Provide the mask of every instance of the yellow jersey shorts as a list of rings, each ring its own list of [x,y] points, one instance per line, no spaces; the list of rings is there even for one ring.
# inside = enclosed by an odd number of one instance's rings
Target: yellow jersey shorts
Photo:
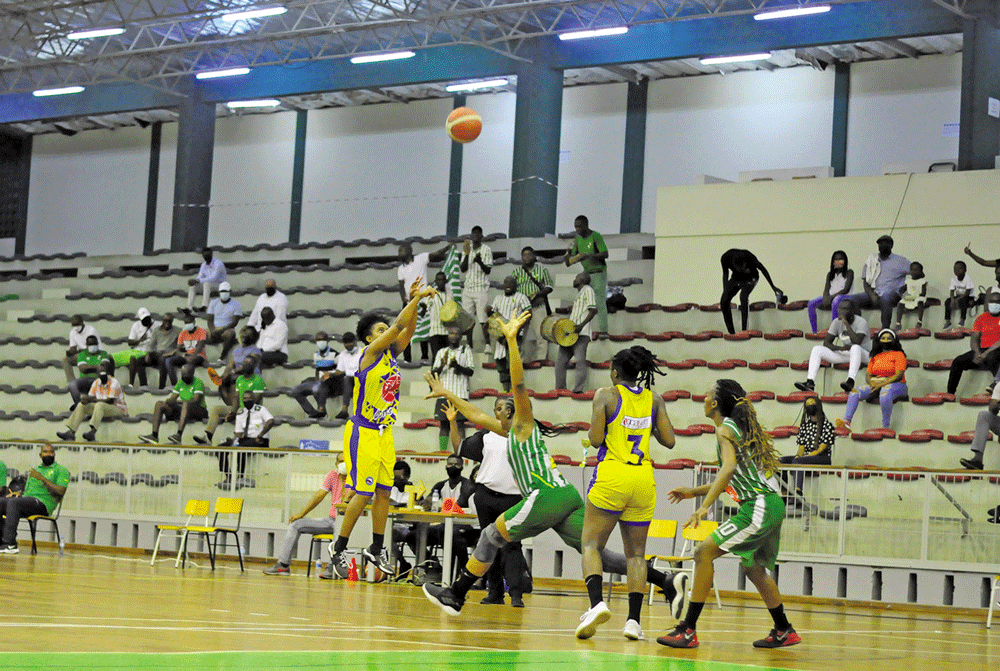
[[[392,427],[373,428],[359,425],[353,417],[345,424],[344,443],[344,457],[347,474],[345,486],[360,495],[372,496],[377,488],[391,490],[394,481],[393,470],[396,460]]]
[[[654,516],[656,505],[656,486],[652,467],[648,462],[636,465],[625,464],[615,460],[606,460],[599,463],[595,469],[588,489],[587,500],[596,507],[607,512],[620,514],[619,522],[635,525],[645,525],[650,523]]]

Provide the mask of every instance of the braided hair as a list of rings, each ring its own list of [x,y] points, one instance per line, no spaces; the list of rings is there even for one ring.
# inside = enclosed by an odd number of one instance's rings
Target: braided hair
[[[537,419],[535,419],[536,426],[543,437],[551,437],[575,430],[577,427],[566,424],[548,425]],[[512,418],[515,411],[515,403],[511,396],[500,397],[505,407],[509,412]]]
[[[653,353],[643,346],[636,345],[626,349],[622,350],[615,354],[612,360],[612,368],[618,370],[620,377],[626,381],[635,381],[648,389],[653,386],[655,375],[666,375],[659,368],[657,361]]]
[[[730,379],[721,379],[716,382],[715,396],[720,414],[734,421],[742,434],[742,442],[750,459],[759,470],[766,473],[774,472],[779,468],[778,456],[771,437],[760,423],[754,407],[746,397],[746,393],[739,383]]]

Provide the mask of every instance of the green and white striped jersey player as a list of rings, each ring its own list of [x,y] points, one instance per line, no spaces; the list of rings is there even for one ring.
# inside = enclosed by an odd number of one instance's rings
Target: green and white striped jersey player
[[[428,398],[444,397],[470,421],[508,439],[508,458],[524,500],[499,516],[496,521],[483,530],[473,554],[455,582],[448,588],[426,583],[423,588],[426,597],[450,615],[458,615],[473,584],[486,573],[501,547],[508,543],[534,537],[549,529],[556,531],[565,543],[579,552],[584,518],[584,503],[577,489],[566,481],[553,463],[543,437],[554,433],[535,421],[529,396],[525,387],[522,363],[516,337],[520,328],[530,316],[530,312],[524,311],[501,323],[509,351],[513,391],[512,398],[497,398],[492,417],[445,389],[438,378],[429,373],[424,375],[431,388]],[[674,600],[673,576],[648,568],[647,580],[664,590],[668,603]],[[624,575],[628,569],[624,554],[605,550],[601,555],[605,570]]]

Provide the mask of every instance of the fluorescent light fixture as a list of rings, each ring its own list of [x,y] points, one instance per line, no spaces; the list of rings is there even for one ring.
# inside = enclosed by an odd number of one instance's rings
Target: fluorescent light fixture
[[[281,104],[279,100],[275,99],[262,99],[258,100],[230,101],[224,104],[231,109],[244,108],[263,108],[276,107]]]
[[[764,12],[754,15],[754,20],[769,20],[805,16],[819,14],[829,12],[832,8],[828,5],[811,5]]]
[[[243,75],[248,74],[251,69],[244,67],[234,68],[221,70],[200,72],[196,74],[196,78],[200,80]]]
[[[124,28],[118,27],[120,28],[114,28],[98,29],[86,31],[74,32],[67,35],[68,39],[76,40],[80,40],[119,35],[125,32]]]
[[[33,96],[38,97],[55,96],[59,95],[74,94],[82,92],[85,90],[83,86],[71,86],[67,87],[48,89],[44,89],[33,91]]]
[[[395,52],[357,56],[353,57],[349,60],[353,64],[361,64],[406,59],[415,56],[415,52],[411,51],[400,51]]]
[[[756,54],[750,54],[731,56],[711,57],[703,58],[699,61],[703,65],[714,65],[730,63],[736,63],[757,61],[766,60],[771,57],[771,53],[760,53]]]
[[[445,87],[447,92],[474,91],[487,88],[491,88],[505,86],[509,83],[507,79],[495,79],[493,80],[488,80],[449,85]]]
[[[274,7],[257,9],[234,13],[226,14],[221,17],[223,21],[230,22],[236,22],[242,20],[248,20],[284,14],[288,8],[280,7]]]
[[[628,32],[628,26],[616,27],[572,32],[559,34],[559,40],[572,40],[599,37],[618,35],[624,34]]]

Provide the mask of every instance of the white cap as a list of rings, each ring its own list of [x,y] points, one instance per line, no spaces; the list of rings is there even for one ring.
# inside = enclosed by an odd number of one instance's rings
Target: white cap
[[[150,315],[150,311],[144,307],[140,307],[136,314],[137,319],[141,320]]]
[[[227,282],[222,282],[219,286],[219,291],[231,291],[231,285]]]

